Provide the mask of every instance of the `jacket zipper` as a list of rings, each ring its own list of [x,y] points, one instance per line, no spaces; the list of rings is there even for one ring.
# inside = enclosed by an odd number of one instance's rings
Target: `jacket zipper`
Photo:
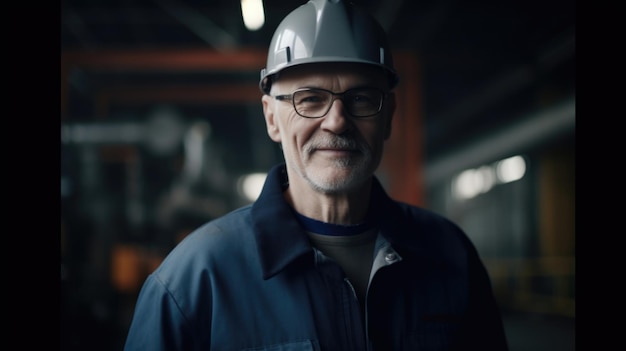
[[[368,344],[366,337],[366,331],[362,331],[364,323],[361,320],[359,304],[358,298],[355,290],[352,284],[347,277],[344,277],[344,281],[347,286],[349,291],[348,295],[347,304],[344,308],[346,317],[347,329],[349,330],[348,341],[351,347],[351,349],[360,351],[365,350],[364,345]]]

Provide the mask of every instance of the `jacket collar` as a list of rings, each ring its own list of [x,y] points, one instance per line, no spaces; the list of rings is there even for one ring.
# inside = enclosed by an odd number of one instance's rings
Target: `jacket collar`
[[[274,166],[269,172],[260,195],[252,207],[251,211],[257,248],[264,279],[268,279],[280,272],[301,256],[313,254],[313,250],[307,237],[294,215],[290,206],[283,197],[283,192],[286,188],[288,183],[285,163]],[[387,195],[378,179],[374,177],[372,184],[369,213],[377,224],[383,236],[396,248],[403,248],[399,253],[406,250],[418,250],[417,244],[406,235],[406,231],[409,227],[403,209]]]
[[[251,211],[257,248],[264,279],[268,279],[281,271],[291,262],[308,253],[312,253],[312,248],[305,234],[293,214],[290,206],[283,197],[283,192],[287,185],[287,177],[285,164],[275,165],[269,172],[261,193],[253,205]]]

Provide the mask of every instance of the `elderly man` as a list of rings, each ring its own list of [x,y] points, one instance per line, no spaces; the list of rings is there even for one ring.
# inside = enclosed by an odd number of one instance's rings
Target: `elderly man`
[[[450,221],[426,210],[395,201],[388,196],[374,174],[380,163],[385,140],[389,138],[395,105],[394,88],[398,80],[383,30],[371,16],[344,1],[312,0],[294,10],[279,25],[270,44],[267,66],[261,73],[262,102],[268,136],[282,146],[285,162],[270,169],[263,190],[256,202],[203,225],[183,240],[148,278],[140,292],[126,344],[128,350],[508,350],[503,326],[486,271],[468,237]]]

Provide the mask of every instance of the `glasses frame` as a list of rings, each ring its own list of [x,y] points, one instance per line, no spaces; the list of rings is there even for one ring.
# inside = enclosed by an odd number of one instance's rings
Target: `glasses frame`
[[[294,91],[290,94],[286,94],[271,96],[280,101],[290,101],[296,113],[303,118],[316,119],[326,116],[332,107],[334,101],[338,99],[345,103],[343,99],[344,95],[351,92],[365,89],[376,90],[381,93],[381,97],[379,105],[376,112],[367,115],[359,116],[354,115],[349,111],[347,107],[344,108],[345,112],[352,117],[357,119],[371,117],[377,115],[381,111],[388,92],[382,89],[373,87],[359,87],[346,90],[346,91],[337,93],[323,88],[301,88]],[[297,93],[302,91],[322,91],[331,94],[331,99],[324,113],[319,116],[313,117],[302,115],[298,110],[295,103],[294,96]]]

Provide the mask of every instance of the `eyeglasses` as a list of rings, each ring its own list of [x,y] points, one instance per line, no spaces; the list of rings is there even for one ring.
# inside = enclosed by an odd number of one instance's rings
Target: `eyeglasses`
[[[320,118],[326,115],[336,99],[341,99],[348,114],[356,118],[368,117],[375,115],[381,111],[385,94],[383,90],[375,88],[364,87],[347,90],[341,93],[335,93],[326,89],[316,88],[305,88],[296,90],[291,94],[274,96],[274,98],[280,101],[291,101],[297,114],[306,118]]]

